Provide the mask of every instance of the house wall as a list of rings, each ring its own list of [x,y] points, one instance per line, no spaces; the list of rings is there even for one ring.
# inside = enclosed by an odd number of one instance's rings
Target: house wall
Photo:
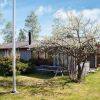
[[[0,50],[0,57],[6,56],[5,55],[5,51],[4,50]]]
[[[16,49],[16,56],[26,61],[30,60],[32,58],[32,54],[31,50],[23,49]],[[8,57],[12,55],[12,50],[10,49],[3,49],[5,50],[0,50],[0,57]]]
[[[30,60],[32,58],[32,54],[31,50],[22,50],[18,51],[20,52],[20,58],[26,61]]]
[[[10,50],[7,49],[3,49],[5,50],[0,50],[0,57],[6,57],[11,56],[12,52],[12,50],[8,49]]]
[[[55,55],[54,53],[53,58],[53,66],[63,66],[67,68],[70,66],[74,65],[75,63],[74,62],[74,58],[70,56],[66,55],[68,54],[62,54],[60,53]],[[71,61],[71,62],[70,63],[70,61]]]
[[[100,54],[97,54],[97,68],[100,63]]]
[[[65,66],[63,67],[69,68],[70,66],[74,66],[75,65],[75,61],[73,57],[69,56],[66,54],[57,54],[55,55],[54,53],[53,60],[53,65],[56,66]],[[100,63],[100,55],[98,56],[94,55],[96,54],[91,54],[88,58],[88,60],[87,60],[89,64],[89,67],[92,68],[96,68],[98,63],[99,65]],[[70,63],[70,61],[71,61],[71,62]]]
[[[88,58],[88,60],[90,63],[90,68],[96,68],[97,66],[97,62],[96,55],[95,54],[91,54]]]

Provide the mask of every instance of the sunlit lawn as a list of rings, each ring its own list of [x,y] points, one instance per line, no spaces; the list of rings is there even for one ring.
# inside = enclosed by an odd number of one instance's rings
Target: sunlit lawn
[[[53,77],[53,75],[50,75],[50,76],[44,73],[44,75],[40,73],[34,75],[26,76],[17,76],[17,91],[20,93],[16,94],[7,93],[6,95],[6,92],[8,92],[12,90],[12,78],[10,77],[0,77],[0,100],[100,100],[100,71],[99,71],[95,73],[93,73],[88,75],[84,81],[85,82],[79,83],[71,83],[67,76],[61,77],[62,76]]]

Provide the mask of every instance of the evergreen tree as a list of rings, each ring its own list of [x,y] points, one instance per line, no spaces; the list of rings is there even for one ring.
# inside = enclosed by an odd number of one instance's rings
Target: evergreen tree
[[[11,22],[7,22],[3,30],[2,31],[4,37],[4,41],[5,43],[9,43],[12,42],[12,33],[13,35],[12,28],[12,23]]]
[[[25,31],[22,29],[20,29],[18,39],[17,41],[22,42],[26,40],[26,38]]]
[[[28,33],[29,30],[32,34],[32,39],[37,39],[39,35],[40,29],[40,22],[39,24],[38,19],[35,13],[33,12],[28,16],[27,17],[25,21],[25,29]]]

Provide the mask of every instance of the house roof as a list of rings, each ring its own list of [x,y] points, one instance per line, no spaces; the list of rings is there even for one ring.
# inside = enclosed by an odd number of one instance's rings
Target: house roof
[[[4,44],[0,45],[0,49],[12,49],[13,45],[13,43],[2,43]],[[28,44],[28,42],[17,42],[16,44],[16,48],[27,48]]]
[[[20,48],[25,49],[37,47],[38,43],[39,45],[38,40],[37,42],[36,40],[32,42],[30,46],[27,41],[25,42],[16,42],[16,48]],[[13,45],[13,43],[4,43],[0,45],[0,49],[12,49]]]
[[[37,40],[33,41],[28,47],[29,48],[35,48],[40,46],[41,45],[41,41]]]
[[[60,46],[58,45],[68,46],[70,44],[74,45],[72,44],[77,45],[78,45],[77,41],[75,39],[74,41],[70,39],[65,40],[67,39],[65,39],[63,42],[63,45],[61,40],[59,41],[58,39],[56,42],[57,44],[56,45],[52,43],[55,43],[55,39],[53,42],[52,40],[50,41],[46,40],[48,41],[42,40],[43,41],[36,40],[32,41],[31,45],[28,44],[28,41],[24,42],[16,42],[16,48],[19,49],[17,48],[22,49],[29,49],[27,48],[32,49],[39,47],[42,47],[40,46],[45,47],[49,47],[47,46],[51,47]],[[4,44],[0,45],[0,50],[8,49],[12,49],[13,45],[13,43],[2,43]]]

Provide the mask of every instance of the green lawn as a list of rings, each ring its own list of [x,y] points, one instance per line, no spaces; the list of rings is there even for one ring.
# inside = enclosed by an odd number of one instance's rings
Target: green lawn
[[[79,83],[71,83],[67,76],[62,77],[60,76],[56,77],[52,77],[52,75],[50,75],[50,76],[44,73],[45,75],[38,73],[39,75],[36,74],[28,76],[17,76],[17,89],[19,93],[17,94],[9,94],[11,93],[6,94],[6,92],[7,92],[11,91],[12,87],[12,79],[11,77],[3,78],[5,77],[0,77],[0,100],[100,100],[100,71],[93,73],[88,75],[84,81],[85,82]],[[2,93],[3,91],[4,93]]]

